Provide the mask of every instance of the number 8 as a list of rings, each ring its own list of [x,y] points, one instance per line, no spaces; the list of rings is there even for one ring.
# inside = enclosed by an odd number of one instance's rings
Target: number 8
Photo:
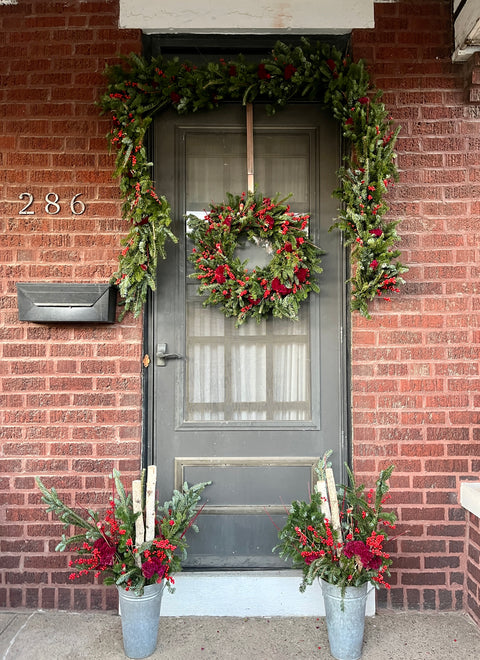
[[[50,192],[45,196],[45,200],[47,203],[45,207],[45,212],[52,215],[57,214],[58,214],[60,210],[60,205],[56,202],[58,202],[59,197],[57,193]],[[50,211],[52,210],[49,210],[50,206],[57,210]],[[53,200],[49,199],[51,195],[52,197],[53,195]]]

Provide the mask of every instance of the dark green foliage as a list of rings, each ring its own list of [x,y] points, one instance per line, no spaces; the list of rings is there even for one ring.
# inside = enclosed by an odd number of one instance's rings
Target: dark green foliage
[[[322,508],[324,501],[320,493],[314,492],[309,501],[294,501],[291,505],[286,523],[279,533],[279,543],[273,550],[286,560],[290,561],[293,567],[302,569],[303,577],[299,590],[303,592],[317,577],[341,587],[344,592],[345,587],[358,586],[370,581],[377,588],[381,585],[389,588],[383,577],[390,575],[389,570],[392,560],[389,554],[384,551],[383,545],[388,539],[389,530],[393,528],[397,517],[394,512],[385,510],[383,505],[388,498],[388,481],[394,469],[393,465],[381,471],[375,487],[365,492],[365,485],[357,485],[352,471],[346,465],[350,484],[337,486],[337,494],[340,511],[341,536],[324,514]],[[317,473],[322,480],[325,466],[328,453],[319,461]]]
[[[352,246],[351,308],[369,318],[368,303],[377,296],[388,300],[387,294],[398,291],[398,285],[404,282],[401,275],[408,269],[398,262],[396,222],[386,220],[387,207],[383,196],[397,178],[394,148],[399,129],[392,129],[392,120],[380,99],[381,94],[370,89],[368,74],[363,63],[344,58],[335,48],[310,43],[303,38],[301,46],[294,47],[278,42],[270,54],[257,64],[247,63],[242,56],[230,61],[209,62],[203,67],[160,56],[148,62],[135,54],[126,59],[124,66],[113,66],[107,70],[108,90],[101,100],[102,111],[112,115],[112,128],[108,137],[117,154],[115,175],[120,177],[120,188],[124,198],[123,217],[133,224],[124,242],[125,247],[119,258],[119,268],[112,279],[119,287],[125,309],[139,316],[149,289],[154,289],[158,256],[165,257],[165,241],[176,240],[169,228],[171,217],[167,199],[156,195],[144,144],[145,134],[155,113],[171,107],[181,114],[213,109],[228,101],[265,103],[272,114],[294,99],[314,101],[330,109],[351,149],[338,173],[339,186],[335,193],[342,202],[338,219],[333,226],[345,232],[346,244]]]
[[[307,228],[309,216],[295,216],[283,200],[265,198],[258,193],[236,196],[227,193],[227,202],[212,205],[205,219],[190,215],[188,222],[195,248],[189,258],[196,270],[191,276],[199,281],[199,293],[205,296],[204,305],[219,306],[225,315],[235,317],[237,327],[251,317],[259,321],[268,316],[297,320],[300,303],[306,299],[311,291],[318,292],[319,288],[315,280],[315,274],[321,272],[320,261],[321,250],[309,240]],[[234,253],[241,238],[263,247],[270,254],[271,260],[265,267],[252,269]]]

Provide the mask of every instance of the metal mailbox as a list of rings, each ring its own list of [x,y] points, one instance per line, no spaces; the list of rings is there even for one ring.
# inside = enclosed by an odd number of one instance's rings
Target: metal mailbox
[[[40,283],[17,283],[17,295],[19,320],[41,323],[115,323],[117,290],[115,286],[108,284],[76,283],[55,283],[44,282]]]

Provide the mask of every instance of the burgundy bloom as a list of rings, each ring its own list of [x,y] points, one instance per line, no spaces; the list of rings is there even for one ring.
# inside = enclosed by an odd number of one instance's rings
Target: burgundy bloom
[[[172,101],[174,104],[178,104],[179,103],[181,99],[180,95],[176,92],[171,92],[170,97]]]
[[[98,555],[99,560],[99,564],[106,566],[112,566],[114,562],[114,558],[116,549],[115,545],[111,546],[104,537],[99,537],[101,538],[96,539],[93,545],[94,549]]]
[[[343,553],[345,557],[349,558],[356,556],[362,565],[367,570],[376,570],[381,567],[382,561],[381,557],[374,555],[362,541],[351,541],[346,543],[343,549]]]
[[[268,215],[266,215],[264,219],[266,224],[267,224],[269,229],[273,229],[274,225],[274,219],[272,216]]]
[[[370,570],[378,570],[381,566],[383,562],[382,557],[375,555],[372,554],[372,556],[366,568]]]
[[[309,274],[309,270],[306,268],[299,268],[295,273],[299,283],[304,283],[306,280]]]
[[[332,73],[334,78],[336,78],[338,77],[338,73],[336,69],[336,64],[334,60],[332,59],[327,59],[326,62],[327,66],[328,66]]]
[[[265,64],[261,62],[258,68],[258,77],[261,79],[266,80],[271,78],[271,75],[266,70]]]
[[[358,100],[360,104],[366,105],[370,103],[370,99],[368,97],[364,96],[365,97],[360,97]]]
[[[286,80],[290,80],[295,73],[297,69],[291,64],[287,64],[284,71],[284,79]]]
[[[148,558],[148,560],[142,564],[142,573],[146,579],[151,579],[156,573],[160,579],[165,575],[166,569],[162,562],[162,560],[155,556]]]
[[[271,289],[276,292],[285,295],[290,294],[292,290],[291,288],[287,288],[286,286],[282,284],[278,278],[274,278],[271,285]]]
[[[369,229],[369,233],[377,237],[380,237],[383,233],[382,229],[378,228],[370,230]]]
[[[320,551],[315,551],[311,552],[308,552],[302,553],[303,558],[306,564],[309,565],[314,561],[325,554],[324,552]]]
[[[287,252],[291,253],[293,249],[292,244],[290,242],[286,242],[284,246],[284,250]]]
[[[369,267],[373,269],[377,268],[378,264],[378,262],[375,258],[369,265]]]
[[[237,70],[235,65],[231,65],[229,68],[229,72],[228,70],[230,76],[233,77],[237,76]]]
[[[327,59],[326,61],[327,65],[333,73],[336,69],[336,64],[334,60],[332,59]]]

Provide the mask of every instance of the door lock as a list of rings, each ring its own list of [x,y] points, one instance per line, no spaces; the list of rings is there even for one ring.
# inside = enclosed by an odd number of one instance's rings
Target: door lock
[[[166,360],[171,359],[182,359],[182,355],[175,353],[167,353],[167,345],[168,344],[164,343],[157,344],[156,359],[156,365],[160,367],[166,366]]]

